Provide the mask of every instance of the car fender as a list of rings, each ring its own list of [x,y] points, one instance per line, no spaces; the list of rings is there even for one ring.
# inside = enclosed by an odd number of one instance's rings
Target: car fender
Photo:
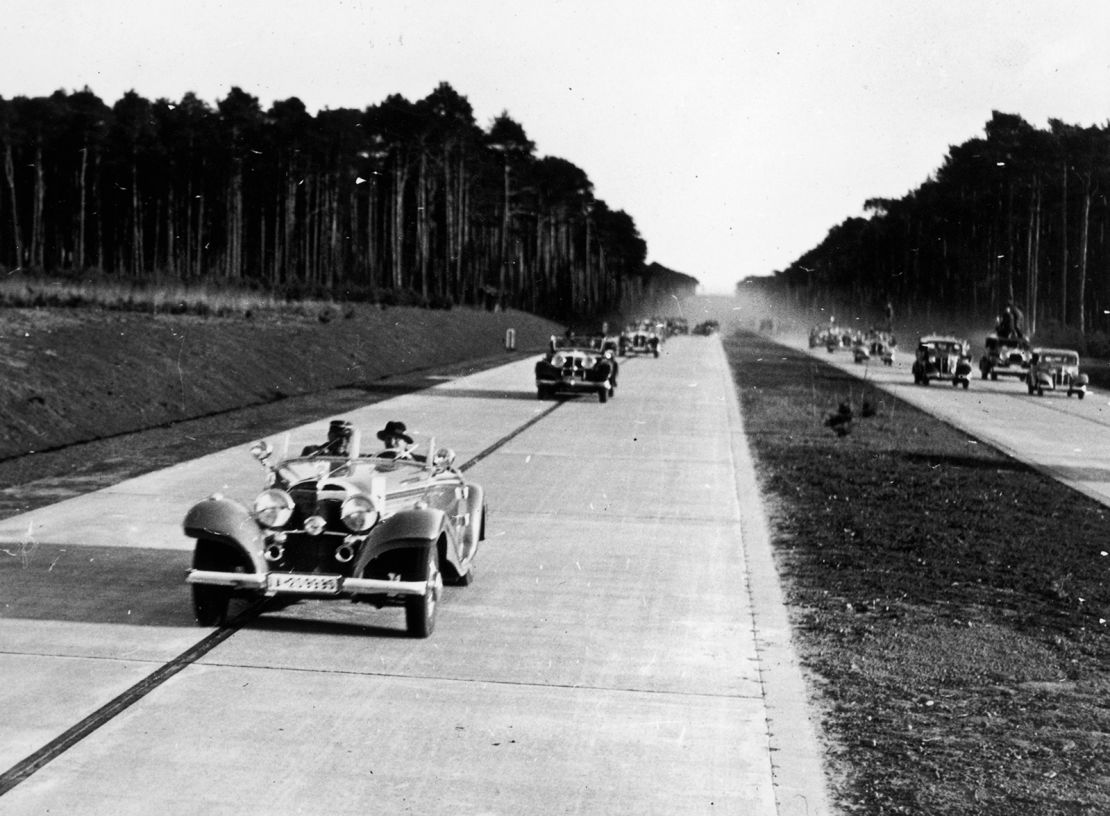
[[[194,539],[215,541],[241,550],[251,562],[256,572],[266,572],[266,567],[261,555],[264,541],[262,532],[247,508],[239,502],[218,495],[214,495],[194,505],[186,514],[183,524],[185,535]]]
[[[437,541],[447,526],[447,518],[444,512],[437,509],[426,508],[401,511],[380,522],[371,532],[354,565],[353,575],[361,575],[369,562],[391,549],[421,547]]]
[[[484,519],[485,509],[483,488],[471,483],[468,487],[467,504],[467,514],[470,522],[464,534],[464,545],[476,545],[479,541],[484,539]]]

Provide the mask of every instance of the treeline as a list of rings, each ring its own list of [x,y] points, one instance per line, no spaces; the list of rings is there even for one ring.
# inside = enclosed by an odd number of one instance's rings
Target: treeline
[[[355,300],[400,299],[434,305],[465,304],[519,308],[553,316],[610,312],[635,301],[647,287],[646,246],[631,216],[596,197],[587,173],[564,158],[538,157],[522,126],[504,112],[485,129],[477,125],[468,100],[445,82],[416,103],[395,94],[364,110],[325,109],[313,116],[297,98],[278,101],[264,111],[255,97],[235,87],[213,108],[190,92],[178,102],[146,99],[131,91],[110,107],[88,89],[40,98],[0,98],[0,146],[3,164],[0,204],[0,265],[7,271],[109,278],[143,284],[217,284],[235,288],[259,288],[289,297],[336,297]]]
[[[1051,119],[1047,130],[1032,127],[1019,116],[995,111],[985,127],[985,136],[950,148],[942,166],[923,184],[900,199],[871,199],[864,204],[871,218],[850,218],[831,229],[822,243],[770,278],[748,280],[785,296],[796,306],[815,308],[836,302],[874,313],[890,301],[898,314],[974,314],[990,320],[1011,300],[1023,308],[1031,329],[1040,323],[1081,333],[1106,330],[1105,313],[1110,303],[1110,126],[1079,127]]]

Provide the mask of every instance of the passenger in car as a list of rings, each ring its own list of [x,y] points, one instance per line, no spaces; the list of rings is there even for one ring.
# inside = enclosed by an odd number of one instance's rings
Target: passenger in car
[[[335,419],[330,422],[326,442],[318,446],[305,446],[302,450],[301,456],[323,455],[332,456],[345,456],[349,453],[350,441],[353,429],[351,423],[344,420]]]
[[[384,450],[377,455],[392,458],[401,458],[423,460],[423,456],[415,455],[410,451],[410,447],[413,443],[412,437],[408,435],[406,425],[399,421],[388,421],[383,429],[377,432],[377,438],[383,442]]]

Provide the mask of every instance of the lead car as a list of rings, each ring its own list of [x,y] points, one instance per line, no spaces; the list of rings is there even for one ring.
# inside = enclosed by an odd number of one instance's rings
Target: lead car
[[[466,479],[454,465],[455,453],[430,442],[426,454],[388,450],[366,455],[360,453],[360,433],[354,429],[338,453],[314,453],[307,447],[300,456],[276,458],[271,444],[259,441],[250,452],[265,467],[265,483],[250,507],[217,493],[191,507],[184,520],[184,534],[196,540],[193,562],[185,580],[192,586],[195,617],[201,626],[223,624],[232,598],[297,600],[306,598],[345,599],[378,607],[403,606],[408,634],[422,638],[431,635],[445,582],[466,586],[473,580],[475,555],[484,535],[486,509],[482,488]]]

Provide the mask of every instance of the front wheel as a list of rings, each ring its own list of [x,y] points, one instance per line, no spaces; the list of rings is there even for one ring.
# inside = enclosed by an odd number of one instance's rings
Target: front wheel
[[[607,388],[602,388],[597,392],[598,396],[599,402],[603,404],[607,402],[609,393]]]
[[[196,584],[192,586],[194,615],[198,625],[207,627],[214,626],[222,626],[226,621],[231,594],[227,588]]]
[[[443,585],[442,575],[439,568],[438,549],[433,543],[427,547],[425,571],[426,588],[423,595],[407,597],[405,605],[407,630],[410,635],[417,638],[427,638],[434,631],[436,612]]]

